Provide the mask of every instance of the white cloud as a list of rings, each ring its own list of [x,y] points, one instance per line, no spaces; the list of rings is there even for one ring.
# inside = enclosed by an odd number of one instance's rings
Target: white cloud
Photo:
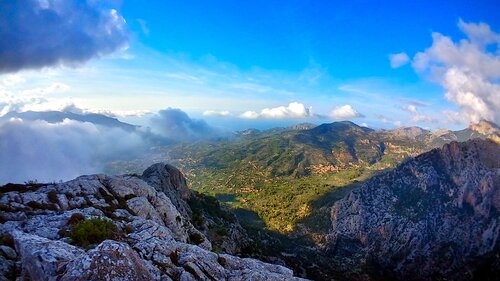
[[[141,152],[144,147],[143,140],[139,134],[128,132],[118,128],[101,127],[91,123],[74,121],[67,119],[59,123],[49,123],[45,121],[24,121],[20,119],[14,119],[0,124],[0,147],[2,147],[2,157],[0,157],[0,184],[11,182],[22,182],[36,179],[41,182],[67,180],[83,174],[103,172],[104,164],[109,161],[123,159],[123,157],[136,157],[132,154]]]
[[[420,122],[436,122],[437,120],[431,116],[426,115],[421,113],[418,109],[416,105],[411,104],[409,105],[403,106],[400,108],[409,113],[410,113],[411,117],[411,122],[417,123]]]
[[[432,46],[414,56],[412,64],[415,70],[427,75],[446,89],[445,97],[459,107],[466,120],[470,122],[478,122],[481,118],[500,124],[500,52],[498,48],[500,41],[500,34],[494,33],[486,23],[467,23],[460,20],[458,24],[459,28],[467,35],[467,39],[463,39],[455,43],[451,38],[438,33],[432,33],[433,42]]]
[[[395,126],[400,127],[402,126],[402,122],[398,120],[394,120],[385,116],[381,115],[377,116],[377,118],[383,123],[389,123],[394,125]]]
[[[390,54],[389,56],[391,68],[398,68],[405,65],[410,62],[410,58],[409,57],[405,52],[401,52],[401,53],[394,54]]]
[[[414,105],[406,105],[408,106],[403,106],[402,109],[413,114],[417,113],[418,112],[416,106]]]
[[[203,112],[203,116],[211,116],[224,117],[228,117],[233,115],[228,111],[221,111],[207,110]]]
[[[9,75],[5,75],[5,77],[1,80],[1,84],[2,84],[5,86],[12,86],[23,83],[27,80],[25,78],[18,74],[7,74]]]
[[[334,108],[329,116],[335,119],[347,119],[365,117],[357,111],[350,105],[342,105],[344,106],[339,106]]]
[[[471,42],[480,46],[485,46],[492,43],[500,43],[500,35],[492,31],[488,25],[484,23],[480,23],[476,24],[472,23],[467,23],[460,19],[458,25],[462,32],[467,35]]]
[[[442,112],[446,119],[446,122],[451,123],[458,124],[462,124],[467,122],[469,120],[464,115],[460,113],[455,111],[443,110]]]
[[[260,117],[259,113],[258,113],[254,111],[247,111],[243,113],[239,116],[242,118],[247,119],[256,119]]]
[[[260,113],[253,111],[247,111],[240,115],[241,118],[250,119],[264,118],[265,119],[288,119],[307,118],[313,116],[311,107],[307,107],[303,104],[298,102],[293,102],[286,106],[282,106],[271,108],[266,108],[262,109]]]

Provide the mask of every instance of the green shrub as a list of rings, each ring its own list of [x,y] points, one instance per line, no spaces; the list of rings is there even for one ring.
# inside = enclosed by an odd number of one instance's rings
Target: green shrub
[[[87,247],[91,245],[96,244],[108,239],[117,239],[119,235],[117,228],[112,222],[104,219],[98,218],[80,221],[73,225],[68,235],[71,239],[73,244],[83,247]]]

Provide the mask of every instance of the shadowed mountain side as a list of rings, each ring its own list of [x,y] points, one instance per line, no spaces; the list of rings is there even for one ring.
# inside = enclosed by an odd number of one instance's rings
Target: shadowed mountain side
[[[341,200],[337,201],[331,209],[331,228],[326,249],[332,258],[341,260],[340,266],[335,270],[344,271],[346,277],[355,280],[366,280],[394,278],[398,280],[488,280],[482,278],[497,276],[500,271],[499,255],[500,251],[500,147],[492,141],[475,139],[464,143],[452,143],[410,159],[406,161],[395,169],[373,177],[362,184],[362,186]]]

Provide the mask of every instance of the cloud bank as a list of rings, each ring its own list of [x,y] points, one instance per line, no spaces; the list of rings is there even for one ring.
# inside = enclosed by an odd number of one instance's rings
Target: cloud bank
[[[203,139],[209,139],[217,136],[218,132],[203,120],[198,120],[190,118],[185,112],[179,109],[169,108],[168,109],[160,110],[157,115],[153,116],[150,121],[152,133],[156,134],[171,141],[191,141]]]
[[[118,128],[101,127],[88,122],[80,122],[66,119],[62,122],[56,123],[49,123],[45,121],[24,121],[20,119],[12,119],[0,125],[0,146],[2,155],[0,159],[0,184],[11,182],[22,182],[35,179],[41,182],[64,180],[71,179],[82,174],[86,174],[102,172],[106,162],[111,160],[122,159],[126,156],[132,157],[141,152],[144,146],[140,134],[128,132]]]
[[[104,9],[102,4],[98,1],[58,0],[33,0],[17,1],[3,1],[0,5],[0,73],[14,72],[24,69],[37,69],[60,65],[75,66],[94,58],[108,54],[126,46],[128,39],[125,19],[114,9]]]
[[[339,106],[334,108],[331,113],[330,116],[334,119],[342,119],[361,118],[365,116],[363,115],[357,111],[350,105],[342,105],[344,106]]]
[[[459,29],[466,35],[466,39],[455,42],[450,38],[439,33],[432,33],[433,45],[422,52],[417,53],[413,59],[412,66],[418,72],[428,76],[432,80],[440,84],[446,91],[445,97],[459,107],[464,118],[470,122],[476,122],[482,119],[500,123],[500,51],[498,47],[500,43],[500,34],[492,31],[486,23],[467,23],[461,20],[458,24]],[[458,116],[452,112],[447,112],[446,116]]]
[[[101,173],[111,161],[126,160],[141,157],[146,157],[151,146],[161,144],[169,144],[181,141],[191,141],[204,140],[224,136],[221,132],[208,125],[205,121],[192,119],[184,112],[179,109],[168,108],[160,111],[150,119],[151,126],[149,130],[136,127],[102,115],[85,113],[43,112],[9,113],[9,116],[0,117],[0,185],[9,182],[23,182],[36,179],[40,182],[46,182],[71,179],[83,174]],[[64,120],[58,116],[67,116]]]
[[[271,108],[266,108],[262,109],[260,113],[253,111],[247,111],[240,115],[241,118],[248,119],[256,119],[260,118],[267,119],[297,119],[311,117],[313,116],[311,109],[311,107],[307,107],[303,104],[298,102],[293,102],[286,106],[282,106]]]

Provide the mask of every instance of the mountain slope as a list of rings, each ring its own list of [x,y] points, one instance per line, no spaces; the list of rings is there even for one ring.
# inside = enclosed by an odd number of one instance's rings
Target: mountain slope
[[[492,141],[484,140],[473,140],[465,143],[454,142],[411,159],[393,170],[376,176],[364,183],[362,187],[336,203],[331,210],[332,227],[329,236],[328,250],[333,259],[340,259],[338,270],[342,270],[353,279],[370,279],[384,276],[385,280],[391,276],[398,280],[486,280],[500,273],[500,147]]]

